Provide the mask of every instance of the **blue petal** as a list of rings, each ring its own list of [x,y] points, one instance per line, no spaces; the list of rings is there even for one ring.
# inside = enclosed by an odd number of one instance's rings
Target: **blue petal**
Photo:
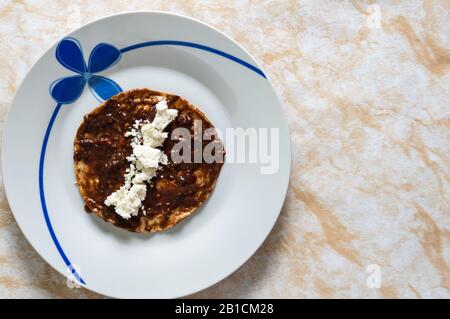
[[[83,76],[77,75],[75,76],[67,77],[57,80],[51,84],[50,89],[50,93],[51,95],[57,103],[65,104],[69,104],[75,101],[82,94],[84,87],[86,83],[86,79]]]
[[[82,52],[81,46],[77,40],[73,38],[64,38],[58,45],[56,51],[56,58],[62,65],[68,69],[81,74],[85,73],[87,69],[84,60]]]
[[[96,73],[104,70],[118,62],[120,60],[121,56],[120,50],[112,45],[104,43],[100,43],[93,49],[90,55],[88,65],[88,69],[90,73]]]
[[[92,75],[88,82],[90,87],[91,87],[93,92],[96,96],[98,98],[101,100],[106,100],[119,93],[123,91],[122,90],[121,88],[118,84],[111,80],[107,78],[100,76],[96,75]]]

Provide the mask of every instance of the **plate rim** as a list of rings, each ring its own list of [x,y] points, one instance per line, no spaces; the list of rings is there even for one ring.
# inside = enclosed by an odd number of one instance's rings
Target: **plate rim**
[[[43,256],[29,237],[23,230],[21,225],[17,220],[16,215],[11,206],[9,200],[10,196],[8,194],[12,191],[4,178],[5,151],[3,147],[6,137],[6,130],[10,115],[17,98],[17,94],[22,88],[26,80],[35,68],[54,47],[64,38],[71,37],[74,33],[98,22],[119,16],[123,16],[139,14],[159,14],[167,16],[171,16],[195,22],[220,34],[230,41],[251,58],[251,64],[263,72],[263,76],[273,91],[282,115],[282,120],[286,126],[287,142],[287,152],[286,156],[289,162],[283,183],[285,188],[281,190],[283,200],[281,201],[277,210],[277,214],[264,236],[264,240],[252,251],[244,261],[231,270],[227,271],[225,275],[219,276],[216,280],[200,289],[197,289],[189,293],[174,294],[173,299],[192,295],[205,290],[224,280],[246,264],[251,259],[267,240],[281,214],[285,202],[289,184],[292,166],[292,146],[289,125],[281,99],[273,84],[271,77],[260,64],[257,59],[240,44],[230,36],[219,29],[207,23],[193,17],[178,13],[160,10],[130,10],[102,16],[71,30],[60,37],[41,53],[37,60],[28,69],[16,90],[5,117],[3,124],[3,131],[1,141],[2,145],[0,157],[1,161],[2,180],[6,198],[11,212],[18,227],[28,242],[40,257],[55,270],[65,278],[69,278],[68,275],[53,265],[53,261],[51,262]],[[88,285],[82,285],[83,288],[103,296],[115,298],[121,298],[94,289]]]

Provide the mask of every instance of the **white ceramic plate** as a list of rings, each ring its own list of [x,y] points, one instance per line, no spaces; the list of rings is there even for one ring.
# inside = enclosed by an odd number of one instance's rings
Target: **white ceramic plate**
[[[2,169],[7,197],[18,224],[29,241],[40,255],[56,270],[68,277],[81,280],[88,289],[105,295],[124,298],[179,297],[199,291],[219,281],[232,273],[248,259],[264,241],[278,217],[287,189],[290,167],[290,143],[287,125],[276,93],[253,58],[235,42],[220,32],[200,22],[177,15],[159,12],[135,12],[111,16],[91,23],[71,33],[70,37],[80,42],[86,63],[93,48],[100,43],[108,43],[119,49],[122,54],[118,62],[109,66],[97,66],[98,74],[117,83],[124,90],[140,87],[146,87],[183,96],[203,111],[217,128],[224,130],[229,127],[279,128],[280,137],[279,150],[279,169],[275,174],[265,175],[260,174],[260,164],[233,164],[225,163],[212,196],[198,212],[169,231],[155,234],[135,234],[117,228],[84,211],[84,203],[74,183],[73,160],[73,140],[83,116],[99,104],[93,91],[86,88],[72,103],[58,104],[49,93],[50,86],[56,79],[76,75],[76,66],[69,70],[71,64],[63,66],[65,60],[77,57],[55,57],[58,43],[47,51],[27,74],[14,99],[5,126],[2,150]]]

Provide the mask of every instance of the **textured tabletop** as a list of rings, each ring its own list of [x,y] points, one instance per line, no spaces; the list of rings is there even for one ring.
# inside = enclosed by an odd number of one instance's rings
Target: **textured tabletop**
[[[224,31],[252,53],[271,79],[282,100],[285,114],[289,121],[292,143],[292,170],[287,198],[279,219],[269,237],[255,255],[232,276],[192,297],[307,297],[400,297],[411,298],[450,297],[450,23],[450,1],[316,1],[275,0],[271,1],[144,1],[138,0],[116,1],[22,1],[0,0],[0,128],[4,120],[18,86],[28,70],[45,50],[67,33],[81,25],[106,15],[128,10],[163,10],[195,17]],[[101,296],[83,289],[69,289],[63,277],[55,272],[30,246],[14,221],[2,187],[0,191],[0,297],[84,297],[96,298]]]

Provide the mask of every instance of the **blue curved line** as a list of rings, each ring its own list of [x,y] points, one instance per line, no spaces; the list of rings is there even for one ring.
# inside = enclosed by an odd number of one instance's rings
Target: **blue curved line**
[[[67,256],[65,254],[57,238],[50,220],[47,209],[44,190],[44,182],[43,182],[45,154],[46,152],[48,141],[53,125],[62,105],[61,103],[58,103],[55,108],[50,119],[48,126],[46,130],[41,150],[39,165],[39,190],[42,208],[46,224],[52,239],[59,253],[67,266],[78,281],[83,284],[86,285],[85,281],[82,279],[73,267]]]
[[[159,40],[157,41],[150,41],[137,44],[126,47],[121,49],[121,53],[125,53],[129,51],[144,47],[152,46],[167,45],[183,46],[188,47],[194,48],[206,51],[226,58],[244,66],[245,67],[255,72],[264,78],[267,76],[258,68],[249,63],[238,58],[234,56],[220,50],[207,46],[191,42],[180,41],[172,40]]]
[[[55,232],[51,223],[46,204],[43,178],[44,180],[44,169],[45,155],[50,134],[54,123],[62,105],[62,104],[58,102],[52,114],[47,128],[45,134],[41,150],[39,165],[39,189],[41,204],[45,221],[52,239],[60,255],[71,272],[78,281],[83,284],[86,285],[85,281],[81,277],[74,268],[62,248],[56,236]],[[247,62],[225,52],[200,44],[190,42],[171,40],[162,40],[158,41],[150,41],[137,44],[126,47],[120,50],[121,53],[125,53],[136,49],[150,46],[169,45],[182,46],[189,47],[205,51],[224,57],[241,65],[251,70],[266,79],[265,74],[258,68]],[[58,58],[57,53],[56,56],[57,60],[61,63]],[[75,70],[76,74],[80,72]],[[81,46],[78,41],[74,39]]]

